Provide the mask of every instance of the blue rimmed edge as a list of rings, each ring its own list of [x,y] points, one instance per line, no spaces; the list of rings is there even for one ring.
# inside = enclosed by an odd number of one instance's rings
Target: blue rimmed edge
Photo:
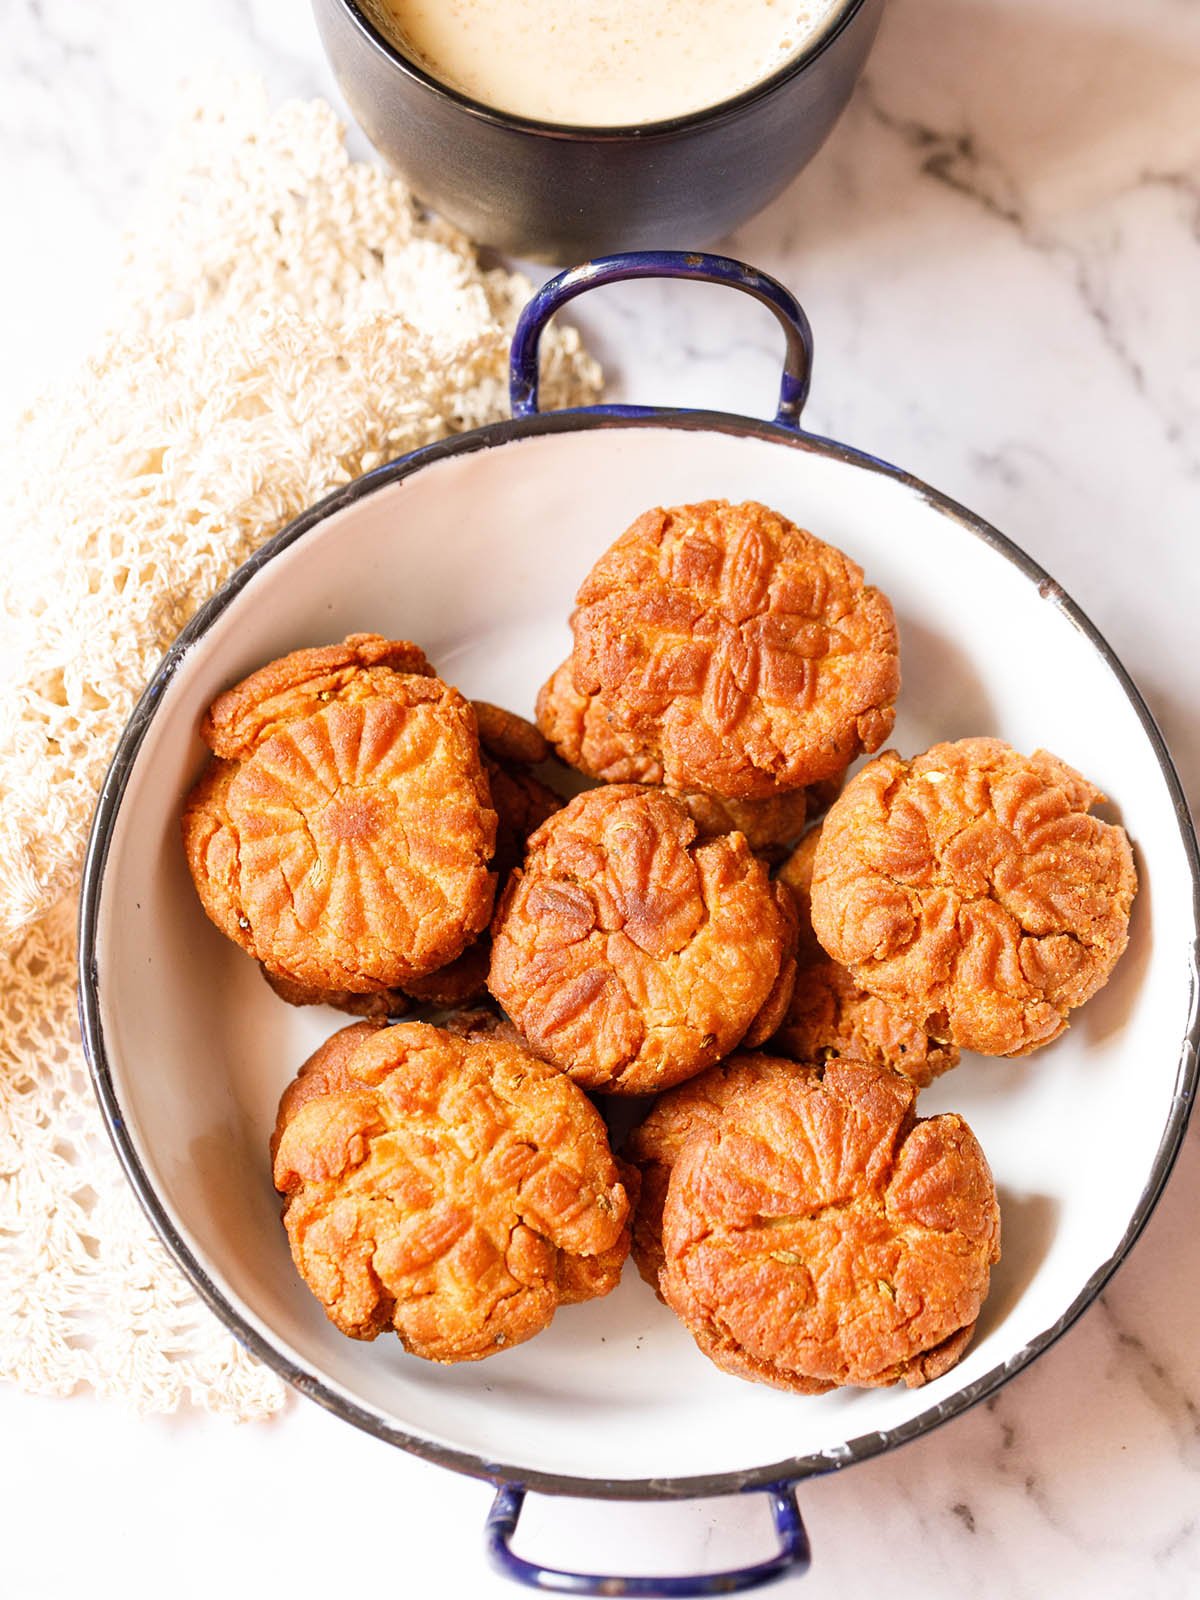
[[[721,412],[644,407],[593,407],[504,422],[428,445],[331,493],[262,545],[194,616],[159,665],[126,725],[101,790],[85,860],[79,918],[80,1025],[93,1084],[118,1157],[145,1213],[199,1294],[244,1347],[318,1404],[375,1437],[449,1468],[496,1484],[515,1483],[536,1492],[602,1499],[682,1499],[742,1492],[839,1470],[924,1435],[989,1397],[1060,1338],[1097,1296],[1139,1237],[1164,1187],[1182,1142],[1200,1074],[1200,959],[1195,932],[1190,953],[1190,1019],[1182,1042],[1172,1106],[1146,1183],[1119,1244],[1062,1314],[1012,1358],[904,1424],[856,1437],[835,1448],[759,1467],[690,1477],[638,1479],[594,1479],[528,1470],[404,1432],[289,1356],[226,1298],[182,1238],[141,1162],[115,1092],[100,1016],[97,941],[104,872],[118,810],[141,746],[164,693],[188,651],[264,566],[329,516],[435,462],[533,437],[586,429],[667,427],[762,439],[824,456],[892,478],[1005,557],[1081,632],[1116,677],[1146,735],[1172,800],[1191,879],[1194,929],[1200,929],[1200,857],[1186,799],[1158,726],[1127,671],[1087,616],[1037,563],[981,517],[882,459],[822,437]]]

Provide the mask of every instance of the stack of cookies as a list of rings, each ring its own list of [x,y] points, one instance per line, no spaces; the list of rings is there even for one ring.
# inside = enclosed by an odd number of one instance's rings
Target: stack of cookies
[[[809,1395],[840,1385],[921,1384],[949,1370],[968,1344],[999,1252],[1000,1218],[988,1161],[961,1116],[918,1116],[918,1091],[959,1062],[959,1051],[1019,1055],[1048,1044],[1106,979],[1125,945],[1136,876],[1124,831],[1092,815],[1099,792],[1057,758],[980,738],[939,745],[910,761],[886,750],[846,782],[847,767],[888,738],[900,684],[892,606],[845,555],[762,505],[715,502],[648,511],[598,561],[577,594],[572,651],[538,696],[538,727],[445,685],[416,646],[364,634],[270,664],[216,700],[201,731],[215,758],[186,802],[183,835],[194,880],[211,919],[255,958],[283,1000],[337,1005],[367,1018],[332,1035],[282,1098],[271,1156],[295,1263],[335,1325],[357,1338],[394,1328],[408,1351],[442,1362],[481,1358],[537,1334],[560,1304],[608,1293],[627,1253],[714,1363],[729,1372]],[[616,1156],[592,1096],[642,1097],[640,1123]],[[385,1022],[419,1005],[460,1008],[427,1021]]]
[[[257,959],[268,982],[291,1004],[326,1004],[364,1016],[399,1016],[417,1003],[455,1005],[485,992],[489,953],[487,936],[498,873],[520,862],[527,835],[562,803],[531,771],[548,753],[546,742],[530,723],[483,702],[470,703],[439,678],[417,645],[363,633],[329,647],[299,650],[257,671],[213,702],[199,731],[215,758],[185,804],[183,834],[189,864],[205,909],[219,928]]]

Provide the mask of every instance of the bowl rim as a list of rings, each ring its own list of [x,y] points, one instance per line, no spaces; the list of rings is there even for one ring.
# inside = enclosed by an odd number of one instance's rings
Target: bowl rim
[[[895,465],[842,443],[774,423],[720,412],[662,407],[597,407],[552,412],[500,423],[438,441],[373,470],[328,494],[265,542],[232,574],[185,626],[152,675],[121,735],[101,789],[86,852],[79,913],[79,1019],[85,1055],[102,1116],[126,1176],[150,1222],[197,1292],[240,1344],[300,1392],[377,1439],[469,1476],[543,1493],[600,1499],[651,1500],[715,1496],[794,1482],[854,1464],[927,1434],[995,1393],[1060,1338],[1096,1298],[1134,1246],[1161,1195],[1182,1143],[1200,1077],[1200,855],[1186,797],[1161,732],[1139,691],[1111,647],[1069,595],[1024,551],[982,518]],[[167,688],[197,642],[260,569],[332,515],[438,461],[534,437],[586,429],[664,427],[756,438],[821,455],[896,481],[1010,562],[1083,635],[1118,682],[1140,723],[1169,793],[1190,877],[1193,935],[1189,951],[1189,1016],[1179,1055],[1172,1103],[1148,1176],[1120,1241],[1066,1309],[1021,1350],[968,1385],[894,1428],[877,1430],[817,1452],[756,1467],[690,1476],[641,1479],[594,1478],[529,1469],[406,1432],[377,1411],[350,1397],[342,1387],[296,1361],[259,1332],[226,1297],[179,1233],[135,1147],[114,1085],[101,1018],[97,943],[105,869],[120,807],[140,750]]]
[[[394,68],[415,84],[452,103],[477,120],[506,130],[570,142],[640,142],[690,133],[700,127],[721,124],[771,94],[806,69],[841,35],[870,0],[839,0],[839,8],[831,12],[807,46],[770,75],[738,93],[699,110],[641,124],[568,124],[528,117],[486,104],[425,70],[415,59],[409,57],[375,25],[357,0],[334,0],[368,44]]]

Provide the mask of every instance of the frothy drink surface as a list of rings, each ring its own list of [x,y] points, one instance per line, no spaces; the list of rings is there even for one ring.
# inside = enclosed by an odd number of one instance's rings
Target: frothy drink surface
[[[533,119],[586,126],[645,124],[703,109],[752,87],[794,57],[842,4],[844,0],[374,0],[373,9],[397,43],[434,77],[495,108]]]

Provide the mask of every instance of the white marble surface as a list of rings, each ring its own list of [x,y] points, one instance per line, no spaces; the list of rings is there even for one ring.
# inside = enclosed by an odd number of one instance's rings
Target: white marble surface
[[[818,356],[809,425],[899,462],[991,519],[1051,570],[1111,639],[1159,715],[1193,802],[1200,796],[1196,622],[1200,598],[1200,5],[1182,0],[893,0],[867,78],[826,150],[777,203],[728,242],[731,251],[778,273],[803,297],[816,329]],[[815,1549],[813,1576],[775,1592],[827,1596],[1192,1596],[1200,1587],[1200,1127],[1195,1129],[1142,1242],[1098,1303],[1056,1347],[986,1406],[900,1451],[802,1489]],[[0,1391],[4,1594],[14,1597],[170,1593],[333,1592],[366,1583],[423,1595],[514,1594],[483,1571],[477,1538],[489,1491],[386,1449],[297,1400],[277,1422],[236,1429],[196,1416],[138,1422],[86,1398],[48,1402]],[[134,0],[6,0],[0,73],[0,207],[8,222],[0,258],[0,415],[75,361],[102,319],[121,226],[188,70],[248,68],[262,73],[277,94],[332,92],[307,10],[296,0],[198,0],[181,9]],[[720,292],[640,284],[579,313],[611,371],[613,396],[768,410],[779,354],[767,315]],[[527,1546],[549,1558],[678,1567],[747,1556],[758,1546],[766,1519],[755,1505],[725,1501],[673,1508],[529,1504]]]

